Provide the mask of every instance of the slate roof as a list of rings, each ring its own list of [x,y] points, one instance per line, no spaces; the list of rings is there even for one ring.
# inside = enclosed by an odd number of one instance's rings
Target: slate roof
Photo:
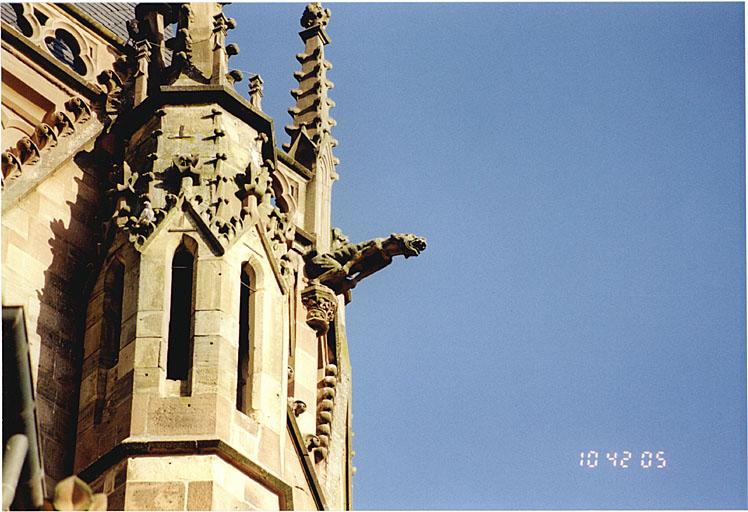
[[[81,10],[109,29],[126,42],[129,38],[126,26],[126,22],[131,19],[135,18],[135,7],[137,4],[133,2],[123,3],[90,3],[76,2],[74,5]]]
[[[7,23],[11,26],[16,29],[20,32],[20,29],[16,21],[16,15],[10,3],[4,3],[0,3],[0,18],[3,22]]]

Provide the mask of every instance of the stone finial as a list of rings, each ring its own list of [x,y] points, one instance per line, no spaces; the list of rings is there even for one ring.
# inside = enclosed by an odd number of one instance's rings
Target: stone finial
[[[162,75],[165,68],[165,39],[166,27],[175,21],[173,5],[166,3],[151,3],[141,2],[136,5],[135,10],[136,19],[128,23],[128,32],[135,43],[146,40],[150,43],[149,68],[149,75],[156,80]]]
[[[76,476],[71,476],[62,480],[56,485],[54,493],[54,498],[51,504],[54,510],[63,511],[98,511],[107,509],[107,498],[106,494],[95,494],[87,483]]]
[[[212,66],[211,83],[222,83],[226,80],[228,61],[228,55],[225,46],[226,37],[228,30],[235,28],[236,24],[235,20],[227,18],[221,11],[213,17],[212,40]]]
[[[136,106],[146,99],[148,92],[149,67],[151,56],[151,52],[152,44],[147,40],[144,39],[135,43],[137,53],[136,58],[137,66],[134,75],[135,79],[133,97],[133,104]]]
[[[323,8],[319,2],[315,2],[307,5],[301,18],[300,23],[303,28],[310,28],[314,26],[320,26],[324,27],[328,24],[331,14],[329,9]]]
[[[307,309],[307,324],[315,330],[319,337],[327,333],[330,323],[334,320],[337,307],[337,303],[335,295],[332,290],[322,285],[314,283],[302,291],[302,301]]]
[[[252,105],[259,110],[263,110],[261,105],[263,94],[263,86],[264,82],[259,74],[251,77],[249,81],[249,87],[250,101]]]

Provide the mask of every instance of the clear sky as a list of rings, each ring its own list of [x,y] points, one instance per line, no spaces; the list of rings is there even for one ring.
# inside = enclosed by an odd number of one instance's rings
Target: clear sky
[[[355,509],[659,508],[746,508],[746,399],[744,11],[741,4],[332,4],[327,53],[332,63],[340,181],[334,186],[334,221],[354,242],[404,231],[428,237],[429,247],[418,259],[399,259],[355,288],[347,313],[354,388]],[[274,117],[277,136],[284,142],[298,53],[302,51],[298,22],[304,4],[233,4],[225,10],[239,22],[229,39],[242,47],[231,66],[264,76],[264,110]]]

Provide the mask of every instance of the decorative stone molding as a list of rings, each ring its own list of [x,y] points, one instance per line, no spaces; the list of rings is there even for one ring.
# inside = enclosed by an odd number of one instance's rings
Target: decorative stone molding
[[[69,67],[84,79],[90,82],[95,81],[95,71],[97,66],[102,67],[100,60],[104,55],[109,53],[108,48],[98,38],[89,32],[70,22],[63,12],[44,4],[36,3],[19,3],[13,5],[18,24],[24,36],[33,44],[44,51],[50,54],[63,65]],[[61,58],[63,54],[68,58]]]
[[[300,400],[289,399],[289,404],[293,412],[295,417],[297,417],[304,413],[307,409],[306,403]]]
[[[307,450],[310,452],[320,449],[321,445],[320,440],[318,436],[311,434],[305,435],[305,442]],[[326,448],[325,451],[326,454]]]
[[[328,364],[325,368],[325,375],[318,389],[317,420],[317,425],[316,434],[320,442],[319,448],[315,449],[315,461],[318,462],[325,459],[328,453],[331,431],[331,425],[333,417],[335,393],[335,387],[337,384],[337,378],[338,370],[336,365],[332,364]]]
[[[21,175],[25,168],[39,165],[49,151],[58,145],[60,140],[74,133],[79,125],[83,125],[92,119],[91,109],[82,98],[74,97],[65,102],[65,111],[51,111],[44,116],[43,121],[36,126],[31,136],[23,137],[17,142],[15,146],[7,149],[2,154],[2,166],[3,186],[7,186]]]
[[[329,288],[318,283],[313,283],[302,292],[302,302],[307,310],[306,323],[314,329],[318,336],[322,336],[326,334],[330,323],[334,320],[337,307],[337,301],[334,292]]]
[[[124,149],[124,165],[117,167],[111,175],[110,195],[115,213],[109,226],[125,231],[137,250],[141,250],[173,208],[177,207],[197,221],[215,252],[220,255],[246,230],[255,226],[260,230],[265,248],[274,260],[273,267],[282,289],[293,280],[294,270],[289,252],[295,238],[295,226],[285,200],[274,204],[274,188],[275,160],[261,157],[269,154],[267,145],[272,144],[267,133],[258,133],[249,140],[249,157],[244,169],[234,155],[228,153],[232,148],[227,142],[231,123],[226,126],[223,111],[215,105],[193,108],[193,115],[202,121],[185,126],[189,122],[179,108],[161,107],[147,120],[148,128],[129,140]],[[179,140],[177,147],[174,138]]]

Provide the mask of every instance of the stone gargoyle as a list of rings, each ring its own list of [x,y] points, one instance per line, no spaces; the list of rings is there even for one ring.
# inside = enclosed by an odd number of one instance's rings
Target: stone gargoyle
[[[305,266],[306,273],[309,278],[332,289],[337,294],[344,294],[348,302],[350,298],[350,290],[355,287],[358,282],[390,264],[394,256],[402,255],[406,258],[419,255],[426,247],[426,240],[413,234],[392,234],[386,238],[379,238],[356,244],[352,244],[335,229],[332,250],[328,253],[318,254],[312,253],[307,256],[307,262]]]

